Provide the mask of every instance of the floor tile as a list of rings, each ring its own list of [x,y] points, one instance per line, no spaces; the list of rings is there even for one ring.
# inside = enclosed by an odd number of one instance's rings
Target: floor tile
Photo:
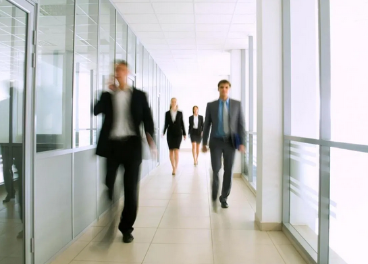
[[[55,264],[67,264],[75,258],[88,244],[88,242],[84,241],[76,241],[63,252],[52,262],[50,263]]]
[[[146,254],[150,244],[148,243],[138,243],[134,242],[129,244],[119,243],[113,243],[106,247],[105,247],[98,242],[92,242],[74,259],[77,260],[108,262],[136,262],[141,263],[143,260]]]
[[[165,244],[176,244],[180,243],[195,244],[212,244],[211,229],[158,229],[155,235],[152,243]]]
[[[84,241],[89,242],[93,240],[93,238],[97,236],[104,228],[105,227],[99,227],[93,226],[87,229],[87,230],[83,232],[77,240],[80,241]]]
[[[122,243],[122,235],[121,233],[116,226],[110,226],[112,227],[107,227],[98,234],[93,240],[93,242],[110,243]],[[134,242],[143,243],[151,243],[155,234],[157,229],[155,228],[141,228],[135,227],[133,234],[134,238]]]
[[[306,263],[299,253],[297,251],[293,245],[276,245],[276,247],[286,264],[306,264]]]
[[[209,264],[213,263],[212,248],[210,244],[201,245],[195,244],[152,244],[148,251],[143,263],[145,264],[149,263],[162,264],[171,264],[175,263],[190,264]]]
[[[274,245],[249,245],[230,243],[215,243],[213,248],[214,254],[214,260],[216,264],[250,263],[254,262],[258,264],[285,264],[285,263]]]
[[[282,231],[271,231],[269,232],[268,232],[273,242],[278,245],[291,245],[291,242]]]
[[[240,244],[244,245],[242,244],[248,245],[246,244],[258,245],[262,244],[267,245],[273,245],[273,243],[267,232],[265,232],[254,230],[246,230],[224,229],[215,229],[213,230],[212,231],[212,237],[213,243],[221,243]]]
[[[167,216],[165,215],[162,219],[159,228],[195,228],[210,229],[211,226],[210,217],[203,217],[205,216],[197,217],[177,217]]]

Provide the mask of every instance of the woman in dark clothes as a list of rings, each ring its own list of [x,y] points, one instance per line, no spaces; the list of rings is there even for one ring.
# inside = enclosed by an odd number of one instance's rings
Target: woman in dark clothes
[[[199,147],[201,142],[203,130],[204,120],[203,121],[203,116],[199,115],[198,114],[199,110],[198,106],[194,106],[193,109],[193,115],[189,117],[189,129],[188,133],[191,139],[192,145],[192,152],[194,160],[194,165],[197,165],[198,163]]]
[[[177,110],[177,101],[175,97],[171,99],[170,111],[167,111],[165,117],[165,125],[163,135],[165,135],[167,129],[167,140],[170,152],[170,159],[172,166],[173,170],[172,175],[175,175],[178,166],[179,158],[179,150],[183,135],[186,140],[186,135],[182,112]]]

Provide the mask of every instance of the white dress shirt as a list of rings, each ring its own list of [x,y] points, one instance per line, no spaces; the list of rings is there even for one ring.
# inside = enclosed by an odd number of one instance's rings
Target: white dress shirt
[[[136,135],[134,130],[134,126],[131,114],[131,99],[133,88],[131,87],[127,87],[123,90],[118,89],[114,92],[112,96],[113,104],[113,110],[114,112],[113,117],[113,122],[111,134],[111,138],[119,138]]]
[[[170,110],[172,121],[173,122],[175,122],[176,121],[177,111],[174,111]]]
[[[194,116],[193,123],[194,123],[193,126],[194,129],[198,129],[198,116]]]

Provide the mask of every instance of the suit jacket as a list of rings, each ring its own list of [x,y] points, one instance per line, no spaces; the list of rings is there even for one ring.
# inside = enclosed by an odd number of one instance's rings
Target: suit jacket
[[[202,132],[203,130],[204,123],[203,118],[203,117],[204,116],[198,115],[198,128],[199,132]],[[188,134],[191,135],[192,129],[193,131],[194,123],[194,115],[193,115],[189,117],[189,127]]]
[[[167,111],[165,115],[165,124],[163,134],[165,134],[167,130],[168,134],[168,136],[182,136],[182,135],[186,136],[186,133],[183,119],[183,115],[181,111],[177,111],[176,119],[174,123],[172,120],[172,119],[170,111]]]
[[[245,145],[245,121],[243,113],[240,102],[236,100],[230,99],[229,106],[229,117],[230,131],[232,142],[235,148],[235,142],[239,142],[239,144]],[[217,130],[219,121],[218,118],[219,104],[219,100],[216,100],[207,104],[205,121],[204,125],[203,140],[203,145],[207,145],[209,136],[210,134],[210,138],[216,137]],[[211,136],[210,133],[210,128],[211,130]]]
[[[99,100],[94,107],[94,114],[95,116],[101,113],[104,114],[104,119],[102,127],[100,133],[96,151],[96,154],[103,157],[108,157],[111,152],[111,140],[109,140],[112,128],[113,122],[113,118],[114,112],[112,100],[112,94],[109,92],[103,92]],[[131,99],[131,107],[130,105],[132,120],[134,124],[134,129],[137,136],[141,137],[140,125],[143,123],[145,132],[150,134],[153,139],[154,131],[154,125],[152,116],[151,111],[148,104],[147,98],[145,93],[135,88],[133,88]]]

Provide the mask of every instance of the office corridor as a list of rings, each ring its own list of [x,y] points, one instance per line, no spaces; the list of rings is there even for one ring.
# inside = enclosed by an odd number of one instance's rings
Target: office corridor
[[[136,264],[140,263],[149,264],[203,264],[207,263],[226,264],[294,264],[305,263],[297,252],[282,232],[262,232],[255,226],[254,219],[256,199],[241,178],[234,178],[232,192],[229,198],[229,209],[222,209],[218,203],[217,213],[213,211],[210,198],[210,176],[209,155],[202,155],[199,160],[199,165],[194,167],[190,152],[182,152],[177,176],[172,176],[169,163],[160,166],[141,182],[140,207],[134,233],[135,240],[130,244],[122,244],[122,236],[116,229],[122,204],[116,206],[85,231],[81,236],[52,262],[56,264],[115,264],[119,263]]]

